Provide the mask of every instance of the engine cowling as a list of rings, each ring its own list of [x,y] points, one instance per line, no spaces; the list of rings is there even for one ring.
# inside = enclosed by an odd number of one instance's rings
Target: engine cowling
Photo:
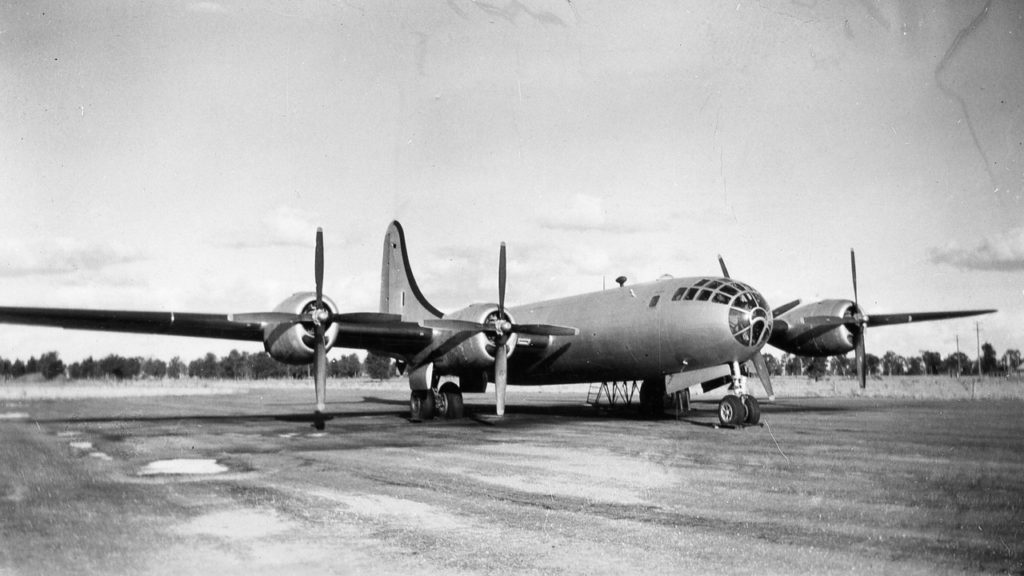
[[[821,356],[844,355],[854,350],[854,335],[846,325],[807,325],[803,318],[827,316],[840,317],[852,317],[856,311],[855,304],[849,300],[825,300],[795,308],[777,317],[775,321],[782,321],[786,326],[786,330],[774,330],[769,341],[771,345],[790,353],[805,356]]]
[[[495,358],[494,354],[496,349],[493,335],[479,332],[462,342],[435,362],[435,366],[448,373],[455,373],[469,369],[478,370],[491,370],[495,364]],[[494,304],[473,304],[466,308],[445,315],[445,319],[462,320],[479,323],[490,324],[498,317],[498,306]],[[514,353],[517,337],[513,335],[507,342],[509,358]],[[504,320],[515,323],[513,318],[506,309]]]
[[[288,364],[299,365],[313,362],[315,354],[313,346],[315,335],[313,323],[294,323],[290,324],[268,324],[264,329],[264,349],[276,360]],[[311,292],[295,293],[278,305],[273,311],[296,314],[308,313],[315,307],[316,295]],[[329,325],[325,331],[326,349],[330,350],[337,338],[339,330],[338,325]],[[323,304],[332,314],[339,310],[332,300],[324,295]]]

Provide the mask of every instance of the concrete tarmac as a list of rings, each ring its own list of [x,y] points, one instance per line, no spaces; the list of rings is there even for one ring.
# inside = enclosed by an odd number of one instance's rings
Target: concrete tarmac
[[[628,411],[602,412],[583,405],[580,395],[543,393],[516,388],[504,419],[493,418],[491,396],[466,395],[470,419],[409,423],[407,393],[399,390],[331,390],[328,407],[332,418],[322,434],[310,426],[311,390],[261,390],[223,395],[0,401],[0,575],[63,574],[693,574],[901,574],[1024,573],[1024,403],[1017,401],[935,401],[850,398],[783,399],[762,405],[764,426],[733,430],[716,428],[715,402],[700,403],[682,420],[641,421]]]

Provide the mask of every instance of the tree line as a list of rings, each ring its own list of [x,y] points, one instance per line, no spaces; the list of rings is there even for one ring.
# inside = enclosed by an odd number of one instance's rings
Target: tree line
[[[937,351],[921,351],[921,355],[905,357],[893,351],[888,351],[881,357],[869,353],[865,355],[868,375],[887,376],[947,375],[951,376],[976,375],[980,363],[963,352],[951,353],[944,357]],[[857,374],[854,355],[810,358],[785,353],[779,359],[766,352],[764,356],[770,372],[775,375],[806,376],[818,378],[824,376],[848,376]],[[1016,374],[1021,371],[1022,354],[1018,349],[1009,349],[999,356],[991,344],[986,342],[981,347],[980,369],[983,375],[994,376]]]
[[[0,379],[15,379],[30,374],[40,374],[46,381],[61,376],[73,380],[84,379],[162,379],[167,378],[244,379],[248,380],[302,378],[312,378],[311,365],[294,366],[278,362],[265,352],[253,353],[231,350],[227,355],[219,357],[212,353],[187,362],[176,356],[169,361],[154,358],[128,357],[113,354],[97,359],[91,357],[66,365],[61,359],[58,352],[51,351],[24,361],[20,359],[11,360],[0,357]],[[390,358],[369,353],[363,362],[353,353],[328,360],[328,378],[351,378],[365,375],[375,379],[385,379],[396,375],[396,370]]]
[[[311,378],[311,365],[295,366],[278,362],[265,352],[253,353],[231,350],[227,355],[219,357],[212,353],[187,362],[176,356],[169,361],[154,358],[126,357],[114,354],[98,359],[90,357],[66,366],[54,350],[24,361],[0,358],[0,379],[7,380],[37,373],[48,380],[62,375],[69,379],[140,379],[187,378],[260,380],[265,379]],[[949,354],[944,357],[937,351],[922,351],[920,355],[905,357],[889,350],[881,357],[866,353],[867,374],[881,376],[949,375],[953,376],[978,374],[978,363],[962,352]],[[853,355],[811,358],[785,353],[779,358],[767,352],[763,354],[770,373],[774,375],[806,376],[816,378],[826,376],[851,376],[857,373]],[[391,358],[370,353],[363,362],[353,353],[328,360],[328,378],[347,378],[365,376],[376,379],[386,379],[398,374]],[[1010,348],[1000,356],[989,342],[981,346],[981,370],[984,375],[997,376],[1020,372],[1022,357],[1020,350]]]

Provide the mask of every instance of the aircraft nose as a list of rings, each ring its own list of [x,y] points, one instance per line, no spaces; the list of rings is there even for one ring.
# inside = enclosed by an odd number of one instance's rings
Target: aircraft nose
[[[751,348],[760,348],[765,344],[771,332],[773,317],[769,307],[765,299],[758,291],[747,285],[733,281],[738,289],[738,293],[730,300],[729,329],[734,339],[742,345]]]

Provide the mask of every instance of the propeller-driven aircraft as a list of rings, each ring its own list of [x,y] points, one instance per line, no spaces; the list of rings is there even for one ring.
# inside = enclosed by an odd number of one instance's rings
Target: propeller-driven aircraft
[[[316,231],[313,292],[294,293],[270,312],[216,314],[41,308],[0,307],[0,322],[82,329],[260,341],[270,356],[284,363],[313,365],[316,400],[313,424],[322,430],[326,419],[326,354],[333,347],[358,348],[393,357],[409,379],[412,420],[463,417],[463,393],[482,393],[493,381],[497,416],[504,415],[506,386],[640,380],[640,413],[653,418],[663,414],[665,395],[699,385],[705,390],[728,385],[729,393],[719,402],[719,421],[728,426],[758,423],[760,411],[757,399],[748,391],[745,364],[751,364],[769,396],[773,397],[770,376],[760,350],[768,344],[799,355],[834,355],[856,350],[858,371],[864,387],[864,334],[867,327],[984,314],[995,310],[976,310],[903,314],[865,315],[858,306],[855,262],[851,251],[855,300],[826,300],[801,306],[798,300],[772,310],[757,289],[731,278],[721,257],[722,277],[669,278],[589,293],[517,306],[506,306],[506,246],[499,247],[497,303],[476,303],[446,314],[431,305],[418,287],[409,264],[404,232],[399,222],[392,222],[385,234],[379,312],[342,313],[323,290],[324,251],[322,229]]]

